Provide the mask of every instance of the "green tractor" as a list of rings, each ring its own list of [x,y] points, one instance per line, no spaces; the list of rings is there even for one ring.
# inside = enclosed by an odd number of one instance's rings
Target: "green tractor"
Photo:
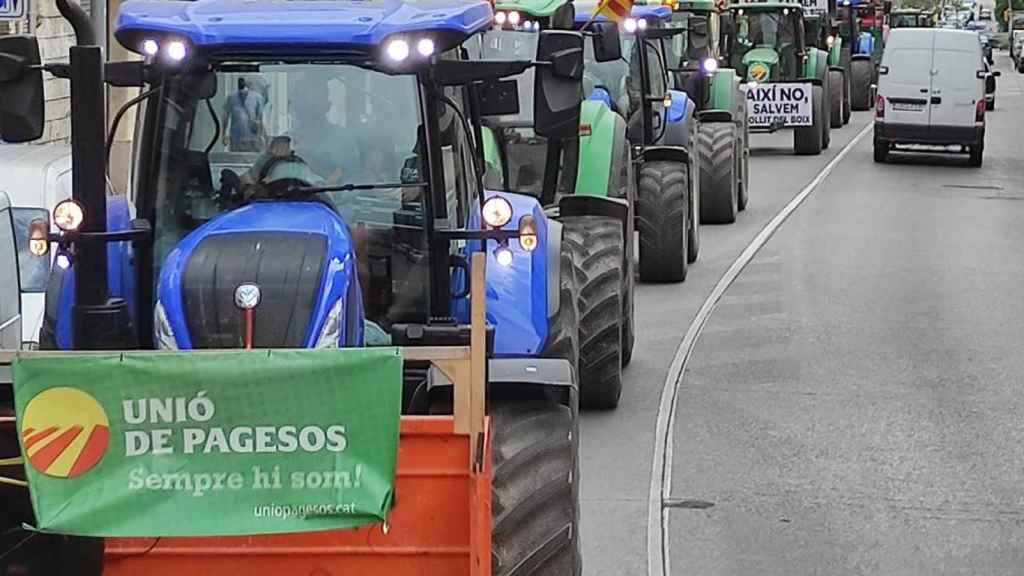
[[[584,97],[625,120],[637,179],[635,224],[639,232],[639,277],[645,282],[672,282],[685,280],[689,264],[697,259],[699,252],[699,179],[701,175],[699,157],[690,153],[691,145],[697,139],[697,121],[694,115],[695,107],[684,92],[675,89],[670,66],[679,59],[670,57],[668,45],[686,30],[671,26],[671,8],[660,5],[635,5],[620,25],[610,22],[602,15],[593,18],[597,4],[576,3],[575,27],[593,32],[595,49],[585,52]]]
[[[830,87],[828,53],[805,43],[803,8],[799,2],[782,0],[763,2],[743,2],[730,5],[722,27],[723,42],[729,64],[739,72],[746,87],[748,121],[751,132],[772,132],[785,128],[793,128],[794,152],[799,155],[816,155],[830,146]]]
[[[836,0],[819,0],[814,7],[805,6],[804,21],[806,44],[828,52],[829,80],[830,90],[828,94],[830,106],[830,128],[840,128],[849,122],[851,115],[851,89],[850,68],[852,57],[849,43],[844,41],[842,35],[833,33],[838,24]]]
[[[685,91],[695,104],[698,123],[696,147],[700,162],[699,201],[701,223],[730,223],[735,220],[737,212],[746,209],[750,188],[749,167],[749,145],[746,101],[740,86],[741,79],[736,70],[725,66],[725,61],[719,48],[717,33],[720,29],[720,13],[712,0],[695,0],[667,3],[673,9],[672,24],[685,29],[685,34],[665,42],[673,61],[670,67],[676,86]]]
[[[634,267],[633,254],[635,183],[625,120],[599,101],[583,101],[577,138],[553,139],[537,133],[531,113],[537,75],[547,72],[530,69],[518,76],[518,93],[509,93],[515,86],[500,84],[480,94],[480,105],[486,108],[480,134],[483,144],[486,188],[530,194],[538,198],[546,213],[563,224],[563,240],[577,248],[576,275],[579,285],[579,374],[581,407],[611,410],[618,405],[622,388],[622,369],[630,362],[635,338],[634,319]],[[540,30],[573,28],[574,6],[561,0],[526,0],[513,4],[497,4],[493,30],[487,31],[472,58],[482,60],[504,60],[510,57],[528,57],[535,52]]]

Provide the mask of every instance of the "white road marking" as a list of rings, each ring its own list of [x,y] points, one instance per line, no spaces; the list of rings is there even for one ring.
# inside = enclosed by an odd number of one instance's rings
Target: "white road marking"
[[[684,370],[696,341],[708,319],[725,292],[746,266],[780,226],[813,191],[828,177],[835,168],[862,139],[873,130],[873,121],[869,123],[764,227],[737,258],[721,278],[696,314],[676,352],[663,385],[656,424],[654,453],[650,480],[647,537],[648,576],[671,576],[669,561],[669,544],[666,536],[669,532],[669,514],[665,513],[663,502],[671,497],[674,417],[678,392]]]

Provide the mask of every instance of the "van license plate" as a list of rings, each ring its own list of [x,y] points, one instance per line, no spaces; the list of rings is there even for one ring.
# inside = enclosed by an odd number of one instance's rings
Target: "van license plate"
[[[918,112],[923,111],[925,106],[924,103],[906,102],[893,102],[892,105],[894,111],[905,111]]]

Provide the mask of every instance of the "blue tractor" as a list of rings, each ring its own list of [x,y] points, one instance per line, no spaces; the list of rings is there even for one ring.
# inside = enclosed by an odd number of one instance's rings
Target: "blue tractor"
[[[328,2],[205,0],[133,0],[122,5],[115,32],[118,42],[142,56],[138,62],[104,63],[90,32],[87,16],[73,3],[57,1],[79,37],[68,64],[42,66],[34,37],[0,37],[0,137],[11,142],[35,140],[42,133],[42,69],[71,80],[75,176],[74,199],[56,208],[53,217],[63,233],[48,239],[57,254],[48,295],[44,346],[63,349],[331,348],[382,345],[455,345],[468,343],[468,282],[472,252],[485,252],[489,335],[488,399],[493,431],[493,574],[580,574],[578,507],[578,341],[576,247],[562,240],[562,224],[548,218],[533,195],[485,191],[481,117],[508,105],[509,77],[537,69],[533,116],[537,133],[553,138],[576,137],[582,97],[583,45],[580,33],[563,30],[540,31],[535,53],[514,60],[469,61],[462,46],[492,25],[492,7],[484,0],[335,0]],[[103,83],[142,89],[115,117],[115,125],[130,105],[139,105],[131,202],[109,200],[104,193]],[[451,409],[451,384],[440,374],[412,364],[406,368],[403,411],[420,415]],[[81,558],[91,555],[91,542],[40,537],[3,560],[9,566],[44,566],[54,547],[78,547]],[[6,503],[0,518],[16,539],[28,507],[9,519]]]

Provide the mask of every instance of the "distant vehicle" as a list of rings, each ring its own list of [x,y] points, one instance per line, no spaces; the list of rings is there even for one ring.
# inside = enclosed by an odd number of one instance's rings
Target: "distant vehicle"
[[[986,83],[993,82],[999,71],[986,71],[982,56],[982,49],[975,33],[940,29],[897,29],[892,31],[883,54],[876,103],[876,116],[874,128],[874,161],[885,162],[896,145],[913,144],[936,146],[958,146],[970,155],[970,166],[981,166],[983,157],[985,129]]]
[[[992,10],[987,8],[982,8],[979,13],[979,19],[983,21],[992,21],[993,19]]]
[[[996,76],[998,75],[991,68],[990,62],[986,61],[982,62],[986,73],[985,84],[985,94],[986,110],[991,111],[995,109]]]
[[[932,14],[921,9],[916,9],[909,8],[893,10],[890,14],[890,28],[923,28],[932,27]]]
[[[978,34],[982,48],[984,60],[990,65],[994,64],[992,40],[987,34],[983,33]]]

